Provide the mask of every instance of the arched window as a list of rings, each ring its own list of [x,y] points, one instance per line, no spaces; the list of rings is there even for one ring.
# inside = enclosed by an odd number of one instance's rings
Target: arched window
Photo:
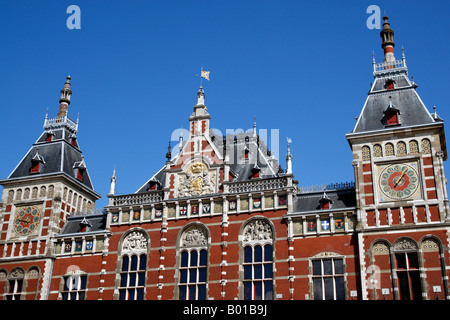
[[[394,154],[394,147],[392,143],[386,143],[385,148],[385,155],[388,156],[393,156]]]
[[[409,143],[409,153],[412,154],[416,154],[420,151],[419,150],[417,141],[413,140],[412,139]]]
[[[393,245],[393,249],[395,257],[395,270],[397,277],[399,293],[399,300],[422,300],[422,291],[419,261],[419,249],[416,243],[412,239],[406,238],[401,238]]]
[[[382,149],[381,145],[377,144],[373,146],[373,153],[374,157],[382,157],[383,155]]]
[[[314,300],[345,300],[345,283],[344,260],[342,256],[332,252],[326,252],[314,256],[311,260],[312,280]]]
[[[400,140],[397,144],[397,156],[403,156],[407,154],[406,146],[405,142],[401,141]]]
[[[85,300],[86,298],[87,278],[87,274],[80,270],[74,270],[63,276],[63,287],[61,292],[62,300]]]
[[[268,221],[261,219],[255,219],[247,223],[243,230],[243,283],[244,291],[243,295],[245,300],[273,300],[273,235],[272,228]]]
[[[362,161],[369,161],[371,158],[370,152],[370,148],[367,146],[363,146],[362,149]]]
[[[141,231],[136,230],[127,234],[122,243],[121,250],[121,260],[119,290],[119,300],[143,300],[145,295],[146,270],[147,266],[148,242],[148,237]]]
[[[14,192],[13,190],[9,190],[8,195],[7,201],[8,203],[12,203],[14,199]]]
[[[179,245],[181,254],[179,266],[178,293],[180,300],[206,300],[207,296],[207,282],[208,260],[208,235],[207,231],[203,226],[196,224],[188,226],[185,230],[183,230],[179,241]]]
[[[23,269],[19,267],[17,267],[12,270],[8,276],[8,281],[9,289],[7,295],[6,293],[7,300],[20,300],[23,288],[24,280],[24,276],[25,274]]]
[[[421,144],[421,152],[424,154],[431,154],[431,145],[430,140],[426,139],[422,139]]]

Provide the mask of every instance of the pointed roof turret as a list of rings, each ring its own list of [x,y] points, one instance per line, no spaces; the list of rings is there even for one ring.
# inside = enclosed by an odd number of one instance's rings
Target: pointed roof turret
[[[394,49],[395,45],[393,37],[394,35],[394,31],[392,30],[388,21],[388,16],[385,15],[383,18],[384,22],[383,24],[383,28],[380,33],[380,37],[382,38],[382,42],[381,46],[384,50],[384,61],[387,62],[395,62]]]
[[[49,118],[47,112],[43,127],[44,131],[22,159],[21,161],[6,179],[0,180],[0,184],[25,179],[31,178],[35,179],[39,178],[62,177],[66,178],[93,196],[93,198],[100,198],[99,194],[95,192],[88,172],[85,160],[78,143],[74,137],[76,137],[78,123],[70,119],[67,114],[67,107],[70,102],[71,92],[70,76],[68,76],[65,84],[61,92],[60,109],[57,117]]]
[[[61,90],[61,97],[59,101],[60,105],[60,109],[57,116],[58,118],[67,116],[68,106],[70,103],[71,94],[72,94],[70,81],[72,77],[68,76],[67,75],[66,80],[64,86]]]
[[[384,50],[384,59],[382,63],[376,63],[374,54],[372,60],[374,81],[365,104],[354,128],[352,133],[358,133],[367,132],[389,128],[389,124],[385,121],[386,112],[396,111],[400,115],[401,113],[401,121],[397,122],[400,127],[405,127],[432,124],[436,122],[420,98],[416,90],[417,86],[414,82],[409,79],[404,50],[402,47],[402,60],[395,60],[394,51],[395,44],[393,38],[394,32],[391,28],[387,16],[384,16],[384,21],[383,28],[380,34],[382,41],[381,45]]]

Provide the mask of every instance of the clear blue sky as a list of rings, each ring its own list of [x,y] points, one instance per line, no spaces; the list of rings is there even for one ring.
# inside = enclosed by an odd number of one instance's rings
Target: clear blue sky
[[[51,116],[56,116],[59,108],[59,92],[68,74],[72,77],[72,100],[68,115],[74,120],[80,114],[78,138],[96,191],[103,195],[96,208],[106,205],[110,177],[115,166],[118,173],[117,190],[120,194],[133,193],[156,171],[164,165],[168,142],[173,131],[182,126],[186,129],[194,105],[199,82],[195,75],[203,68],[210,71],[210,81],[204,81],[207,108],[212,117],[211,126],[224,132],[228,129],[250,129],[256,114],[258,129],[280,129],[280,163],[285,169],[286,137],[292,138],[293,171],[301,186],[353,181],[352,154],[344,135],[352,130],[366,98],[372,79],[372,50],[378,63],[383,59],[379,31],[366,28],[367,6],[374,4],[386,11],[395,34],[395,55],[399,59],[404,45],[410,74],[419,86],[418,92],[430,111],[436,104],[438,113],[444,120],[450,119],[448,81],[450,46],[450,1],[265,1],[206,0],[158,1],[101,1],[97,0],[21,1],[0,0],[0,66],[1,139],[0,178],[6,178],[40,135],[47,107]],[[78,5],[81,10],[81,30],[69,30],[65,24],[69,16],[66,12],[68,5]]]

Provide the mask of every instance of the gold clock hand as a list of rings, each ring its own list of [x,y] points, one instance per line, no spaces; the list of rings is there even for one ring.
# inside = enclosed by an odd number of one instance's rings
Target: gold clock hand
[[[397,186],[402,179],[406,172],[407,172],[407,168],[405,168],[402,172],[398,179],[397,180],[397,181],[394,186],[394,188],[397,187]]]

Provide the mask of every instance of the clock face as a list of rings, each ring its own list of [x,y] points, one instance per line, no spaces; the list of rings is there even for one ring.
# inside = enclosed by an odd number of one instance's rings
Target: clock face
[[[377,167],[379,172],[378,181],[379,185],[380,201],[387,201],[413,199],[420,199],[421,195],[420,181],[418,171],[418,167],[416,162],[407,162],[409,163],[381,165]]]
[[[23,207],[19,207],[16,209],[16,213],[14,221],[14,231],[20,236],[25,236],[30,234],[35,231],[38,227],[41,219],[41,211],[39,206],[27,206]]]

